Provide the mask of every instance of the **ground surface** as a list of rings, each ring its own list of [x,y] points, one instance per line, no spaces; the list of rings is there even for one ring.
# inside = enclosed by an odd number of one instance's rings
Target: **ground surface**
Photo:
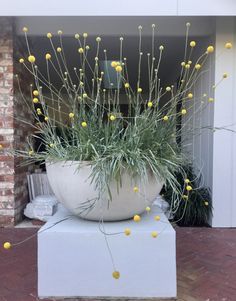
[[[177,228],[177,259],[178,281],[178,301],[236,301],[236,229],[187,228]],[[37,247],[35,237],[18,246],[10,250],[0,249],[0,301],[29,301],[38,300],[36,287],[37,283],[37,270],[36,253]],[[16,242],[24,239],[35,233],[38,229],[0,229],[0,246],[5,241],[9,241]],[[66,299],[71,301],[76,299]],[[77,299],[84,301],[86,299]],[[93,301],[96,299],[89,299]]]

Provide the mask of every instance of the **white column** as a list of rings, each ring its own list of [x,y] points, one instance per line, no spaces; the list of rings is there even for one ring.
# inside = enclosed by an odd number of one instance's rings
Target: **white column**
[[[236,134],[229,131],[220,130],[215,132],[213,146],[213,190],[212,192],[214,211],[212,222],[213,227],[236,227]],[[235,105],[236,89],[236,21],[235,17],[218,17],[216,20],[216,55],[215,70],[215,82],[217,82],[221,79],[224,72],[228,72],[229,76],[216,90],[215,93],[214,121],[214,127],[221,127],[236,123],[236,103]],[[233,49],[227,51],[224,46],[227,41],[233,42]],[[236,130],[236,126],[231,126],[232,129]]]

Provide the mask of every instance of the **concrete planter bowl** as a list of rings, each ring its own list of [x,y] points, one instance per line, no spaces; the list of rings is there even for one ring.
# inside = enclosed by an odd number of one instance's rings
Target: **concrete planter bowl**
[[[99,193],[95,189],[89,178],[91,171],[91,167],[88,162],[65,161],[65,162],[46,163],[47,173],[49,182],[59,202],[60,202],[73,214],[85,219],[99,221],[97,220],[112,221],[124,220],[131,218],[136,214],[140,214],[144,212],[146,207],[151,205],[161,190],[163,183],[150,176],[147,184],[145,185],[139,181],[134,183],[128,173],[124,172],[122,179],[122,186],[117,191],[117,184],[115,180],[110,185],[112,197],[112,201],[108,201],[108,196],[102,196],[99,199]],[[139,187],[139,192],[133,192],[134,185]]]

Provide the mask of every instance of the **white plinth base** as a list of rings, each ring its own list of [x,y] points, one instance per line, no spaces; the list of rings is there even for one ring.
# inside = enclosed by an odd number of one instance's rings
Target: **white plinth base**
[[[71,214],[65,209],[60,209],[38,233],[38,294],[40,298],[53,297],[120,297],[149,298],[154,297],[167,298],[176,297],[176,261],[175,232],[163,213],[158,206],[153,206],[150,213],[142,215],[142,222],[136,223],[132,220],[117,222],[105,222],[106,233],[121,232],[126,228],[130,228],[132,232],[130,236],[122,234],[108,236],[108,241],[113,255],[116,268],[120,273],[120,280],[115,280],[112,276],[113,269],[103,234],[99,231],[97,222],[82,220],[76,217],[72,217],[50,228],[48,228]],[[157,238],[152,238],[151,232],[156,230],[159,234]],[[161,215],[161,221],[154,221],[155,215]]]

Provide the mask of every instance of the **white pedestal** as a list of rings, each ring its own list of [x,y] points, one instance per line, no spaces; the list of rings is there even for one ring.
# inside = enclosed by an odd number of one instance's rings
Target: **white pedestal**
[[[126,228],[131,228],[131,235],[127,237],[124,233],[107,237],[113,255],[116,268],[120,273],[120,279],[116,280],[112,276],[113,269],[104,237],[98,227],[98,223],[84,220],[74,217],[57,224],[49,229],[49,227],[71,214],[65,209],[60,209],[38,233],[38,294],[40,298],[53,297],[121,297],[148,298],[154,297],[167,298],[176,297],[176,259],[175,232],[163,213],[158,206],[153,206],[151,212],[143,214],[140,222],[136,223],[132,220],[105,223],[105,230],[110,233],[121,232]],[[160,233],[156,239],[151,236],[152,230]],[[161,215],[161,221],[154,221],[155,215]]]

